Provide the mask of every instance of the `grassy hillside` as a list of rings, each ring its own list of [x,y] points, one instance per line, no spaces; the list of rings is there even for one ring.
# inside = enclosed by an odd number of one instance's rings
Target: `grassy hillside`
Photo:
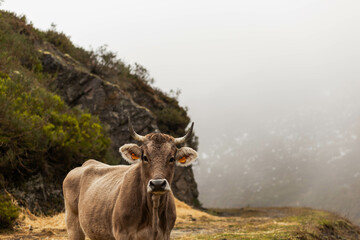
[[[39,46],[49,38],[48,34],[39,31],[26,22],[25,17],[18,17],[8,12],[0,11],[0,127],[0,177],[1,187],[10,184],[18,184],[39,173],[45,176],[53,178],[59,178],[72,168],[80,164],[89,157],[105,160],[105,156],[109,146],[110,140],[107,136],[103,125],[98,118],[93,116],[85,110],[71,108],[57,95],[51,92],[47,87],[53,76],[44,72],[40,57]]]
[[[197,210],[193,209],[184,203],[176,200],[177,214],[177,219],[175,227],[172,233],[172,239],[184,240],[201,239],[228,239],[255,239],[259,240],[272,239],[294,239],[309,240],[326,239],[330,240],[341,239],[360,239],[360,229],[347,220],[329,212],[321,211],[305,208],[253,208],[211,211],[218,214],[213,215]],[[33,215],[28,211],[23,209],[14,231],[0,233],[0,239],[67,239],[67,236],[63,213],[50,217],[38,217]],[[235,215],[233,216],[219,216],[221,215]]]
[[[47,42],[48,33],[39,31],[27,22],[26,18],[17,16],[11,12],[0,11],[0,198],[6,189],[17,196],[22,205],[26,205],[34,211],[52,213],[62,209],[61,182],[66,173],[74,167],[79,165],[88,158],[96,158],[103,161],[110,159],[109,154],[110,141],[104,125],[100,121],[98,117],[92,115],[85,109],[71,108],[55,93],[50,91],[48,87],[54,76],[48,73],[44,72],[39,49]],[[0,210],[0,219],[11,219],[6,216],[6,211]],[[0,228],[5,227],[2,223]],[[51,189],[46,187],[51,185]]]
[[[176,99],[151,86],[153,80],[145,68],[138,64],[131,66],[118,59],[116,54],[110,51],[104,46],[94,50],[86,50],[73,44],[68,36],[56,30],[55,26],[46,31],[37,30],[26,18],[0,9],[0,198],[5,189],[13,194],[22,206],[26,206],[34,212],[47,214],[60,211],[63,207],[61,188],[62,181],[67,172],[90,158],[113,164],[122,162],[117,148],[131,139],[127,131],[127,116],[131,115],[137,128],[145,132],[152,131],[158,126],[160,130],[176,137],[183,135],[190,120],[186,108],[181,107]],[[192,169],[187,169],[188,174],[193,181],[192,193],[187,195],[190,202],[197,197],[196,184],[192,175]],[[75,101],[81,97],[95,100],[85,105]],[[197,138],[194,136],[191,146],[197,148]],[[80,94],[70,100],[66,96]],[[74,90],[74,85],[84,88]],[[103,109],[102,113],[97,109]]]

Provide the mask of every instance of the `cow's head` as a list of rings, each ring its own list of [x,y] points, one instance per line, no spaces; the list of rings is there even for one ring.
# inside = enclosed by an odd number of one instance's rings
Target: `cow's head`
[[[175,165],[183,167],[188,166],[198,157],[197,152],[191,148],[185,147],[177,148],[176,145],[184,143],[191,137],[193,126],[193,122],[191,127],[184,137],[179,138],[175,138],[166,134],[158,133],[152,133],[142,136],[136,133],[133,128],[129,118],[129,129],[130,133],[135,140],[142,142],[141,146],[134,144],[125,144],[119,150],[125,160],[132,164],[138,162],[141,166],[141,176],[148,193],[155,194],[163,194],[171,190],[170,186],[173,178]]]

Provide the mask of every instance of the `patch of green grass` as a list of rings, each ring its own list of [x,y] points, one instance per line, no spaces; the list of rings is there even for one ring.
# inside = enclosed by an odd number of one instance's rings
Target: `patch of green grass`
[[[325,239],[331,240],[340,239],[360,239],[360,232],[359,228],[348,221],[333,214],[328,212],[315,210],[304,208],[260,208],[254,210],[254,216],[251,216],[248,211],[246,217],[220,217],[203,223],[200,218],[196,225],[196,229],[201,229],[202,233],[198,234],[194,233],[177,238],[180,239],[228,239],[255,239],[259,240],[282,239],[316,240]],[[187,230],[194,228],[190,223],[183,224],[179,222],[177,226],[182,224],[182,229]],[[278,216],[280,212],[283,215],[288,215],[283,217],[272,217],[272,214]],[[268,217],[257,216],[260,211]]]
[[[260,240],[292,240],[299,239],[295,236],[292,236],[292,234],[280,232],[278,233],[253,233],[235,232],[231,232],[229,233],[218,233],[214,234],[196,235],[191,236],[193,240],[194,239],[204,239],[233,240],[237,239],[248,240],[255,240],[253,239]]]

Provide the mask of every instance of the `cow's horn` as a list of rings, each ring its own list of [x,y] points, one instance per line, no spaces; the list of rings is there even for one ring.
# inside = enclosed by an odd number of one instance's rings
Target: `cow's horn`
[[[128,126],[130,134],[133,138],[133,139],[138,141],[140,142],[144,142],[145,138],[144,136],[138,134],[134,131],[130,117],[128,117],[128,121],[129,125]]]
[[[174,143],[177,144],[185,143],[191,136],[192,134],[194,123],[194,121],[191,125],[190,129],[188,131],[185,135],[185,136],[179,138],[175,138]]]

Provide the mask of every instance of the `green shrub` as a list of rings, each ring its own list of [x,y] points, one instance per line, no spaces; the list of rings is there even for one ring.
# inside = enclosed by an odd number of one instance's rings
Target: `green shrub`
[[[10,197],[6,196],[8,195],[0,194],[0,229],[6,229],[11,228],[18,217],[19,215],[19,209],[15,206],[12,203]]]
[[[34,42],[36,41],[36,36],[33,32],[32,26],[26,23],[26,19],[24,16],[20,18],[14,14],[9,12],[2,11],[0,17],[0,69],[7,69],[16,65],[25,67],[31,70],[39,71],[41,69],[41,65],[38,52],[36,50]]]
[[[52,44],[59,49],[62,53],[67,54],[68,54],[73,58],[79,62],[87,66],[90,64],[90,52],[87,51],[80,47],[77,47],[71,42],[70,37],[61,32],[57,32],[53,24],[53,28],[45,32],[38,31],[38,36],[39,34],[40,38]]]
[[[71,168],[80,165],[85,159],[92,158],[103,159],[108,149],[111,140],[106,136],[98,118],[76,109],[71,109],[62,101],[60,97],[39,86],[35,86],[25,78],[20,76],[18,78],[12,79],[4,74],[0,74],[0,139],[2,143],[0,146],[0,171],[7,180],[15,181],[38,172],[60,176]],[[56,171],[51,169],[61,169]]]
[[[183,135],[185,134],[184,130],[189,123],[190,120],[186,113],[185,109],[180,108],[168,107],[169,106],[155,112],[160,130],[176,137]]]
[[[142,92],[155,97],[147,99],[151,102],[147,107],[156,115],[160,130],[176,137],[184,135],[190,120],[187,114],[187,109],[180,107],[176,99],[150,86],[154,81],[144,67],[138,64],[131,66],[127,65],[117,57],[116,53],[108,50],[106,45],[102,46],[95,50],[86,50],[73,44],[69,36],[57,31],[55,24],[48,31],[41,31],[33,27],[24,16],[18,16],[13,13],[0,10],[0,69],[10,75],[12,79],[7,80],[7,76],[1,79],[0,88],[7,93],[0,96],[0,143],[0,170],[0,174],[4,171],[3,175],[6,180],[12,175],[18,177],[39,171],[51,171],[51,166],[57,166],[65,172],[70,165],[75,166],[79,164],[88,157],[109,160],[117,158],[105,150],[109,144],[109,139],[105,136],[99,120],[79,110],[70,110],[58,96],[49,93],[44,87],[49,87],[56,74],[44,73],[41,61],[41,54],[37,48],[45,50],[53,45],[63,53],[69,55],[83,65],[88,71],[103,77],[108,81],[118,84],[123,90],[133,93]],[[196,149],[198,142],[197,137],[194,136],[189,144]]]

